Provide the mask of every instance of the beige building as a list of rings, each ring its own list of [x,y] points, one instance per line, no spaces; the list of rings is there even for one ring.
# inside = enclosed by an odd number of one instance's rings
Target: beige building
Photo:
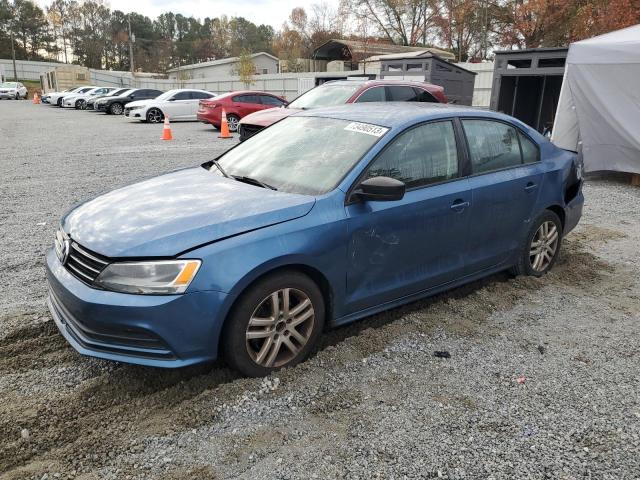
[[[189,80],[206,78],[227,77],[236,75],[237,65],[239,57],[231,57],[227,58],[183,66],[167,70],[169,80]],[[251,58],[256,68],[256,75],[274,74],[278,72],[279,59],[276,57],[265,52],[260,52],[251,55]]]

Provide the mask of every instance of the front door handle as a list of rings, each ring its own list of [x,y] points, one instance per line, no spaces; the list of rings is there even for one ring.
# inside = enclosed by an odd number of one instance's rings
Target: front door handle
[[[528,182],[526,186],[525,185],[525,190],[526,192],[530,192],[534,191],[537,187],[537,183],[536,185],[534,182]]]
[[[455,211],[459,212],[470,206],[470,202],[468,201],[464,201],[461,199],[457,199],[451,204],[450,208]]]

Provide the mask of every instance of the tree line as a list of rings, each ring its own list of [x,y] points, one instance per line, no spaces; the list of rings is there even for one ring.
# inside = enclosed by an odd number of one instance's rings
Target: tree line
[[[321,3],[293,9],[277,32],[271,25],[256,24],[242,17],[195,18],[167,12],[154,19],[138,13],[126,14],[118,10],[112,10],[101,0],[53,0],[43,9],[30,0],[0,0],[0,58],[10,58],[12,35],[17,59],[62,61],[100,69],[128,70],[130,66],[129,40],[133,40],[134,65],[142,71],[161,72],[177,66],[261,51],[271,53],[288,62],[295,71],[297,59],[310,57],[316,47],[331,38],[350,38],[372,43],[381,42],[413,46],[437,46],[450,49],[460,61],[489,59],[495,49],[564,46],[574,41],[640,23],[640,0],[342,0],[337,8]]]

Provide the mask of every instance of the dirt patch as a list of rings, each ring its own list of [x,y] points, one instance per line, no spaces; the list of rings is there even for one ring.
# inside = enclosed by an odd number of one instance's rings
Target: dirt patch
[[[236,404],[248,391],[258,392],[261,380],[243,379],[220,365],[208,365],[173,371],[109,364],[109,368],[98,368],[72,388],[50,398],[25,396],[9,391],[0,394],[0,464],[8,479],[39,477],[44,472],[57,471],[87,479],[99,478],[94,472],[117,457],[143,451],[145,438],[172,434],[215,423],[223,407]],[[339,369],[383,351],[395,340],[413,334],[431,335],[440,331],[451,337],[488,338],[501,336],[502,323],[490,321],[493,315],[529,302],[541,288],[579,289],[598,295],[605,291],[615,292],[626,279],[616,268],[588,251],[600,243],[623,238],[625,234],[604,228],[590,226],[566,239],[561,256],[553,271],[542,279],[499,274],[433,297],[383,313],[326,333],[316,353],[321,369],[314,367],[309,363],[278,373],[284,384],[304,381],[309,385],[323,385],[324,368]],[[76,354],[60,335],[51,320],[22,327],[0,340],[0,373],[7,375],[27,375],[51,364],[81,370],[89,360]],[[321,394],[307,410],[321,423],[349,417],[351,411],[364,401],[364,391],[344,386]],[[239,463],[241,453],[268,448],[269,434],[264,432],[245,434],[238,451],[223,461]],[[218,478],[215,471],[208,467],[175,465],[167,468],[163,478]],[[431,396],[430,401],[463,411],[475,411],[476,401],[460,392],[445,396]],[[397,375],[380,376],[390,400],[408,388]],[[506,426],[488,423],[480,428],[501,432]],[[533,351],[537,344],[522,340],[522,349]],[[43,316],[44,312],[23,313],[26,319]],[[576,357],[574,363],[590,365],[590,359]],[[274,394],[278,399],[288,394],[285,388]],[[132,466],[122,465],[125,472],[136,474]],[[328,428],[340,431],[337,425]],[[23,430],[30,432],[24,439]]]

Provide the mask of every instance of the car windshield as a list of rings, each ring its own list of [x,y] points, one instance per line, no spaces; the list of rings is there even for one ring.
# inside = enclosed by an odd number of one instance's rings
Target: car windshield
[[[13,82],[5,82],[0,85],[0,86],[6,88],[15,88],[17,87],[17,83]]]
[[[112,91],[105,95],[106,96],[118,96],[123,95],[130,91],[131,90],[123,89],[118,89],[113,91]]]
[[[305,93],[289,104],[288,108],[299,109],[305,110],[315,108],[333,106],[345,104],[350,97],[360,88],[360,84],[355,83],[353,84],[329,84],[317,87]]]
[[[218,159],[219,164],[228,175],[239,177],[249,177],[274,187],[280,191],[310,195],[319,195],[334,189],[344,176],[389,129],[383,127],[331,118],[294,116],[285,119],[260,132],[226,153]],[[223,175],[219,168],[213,165],[211,171]]]

